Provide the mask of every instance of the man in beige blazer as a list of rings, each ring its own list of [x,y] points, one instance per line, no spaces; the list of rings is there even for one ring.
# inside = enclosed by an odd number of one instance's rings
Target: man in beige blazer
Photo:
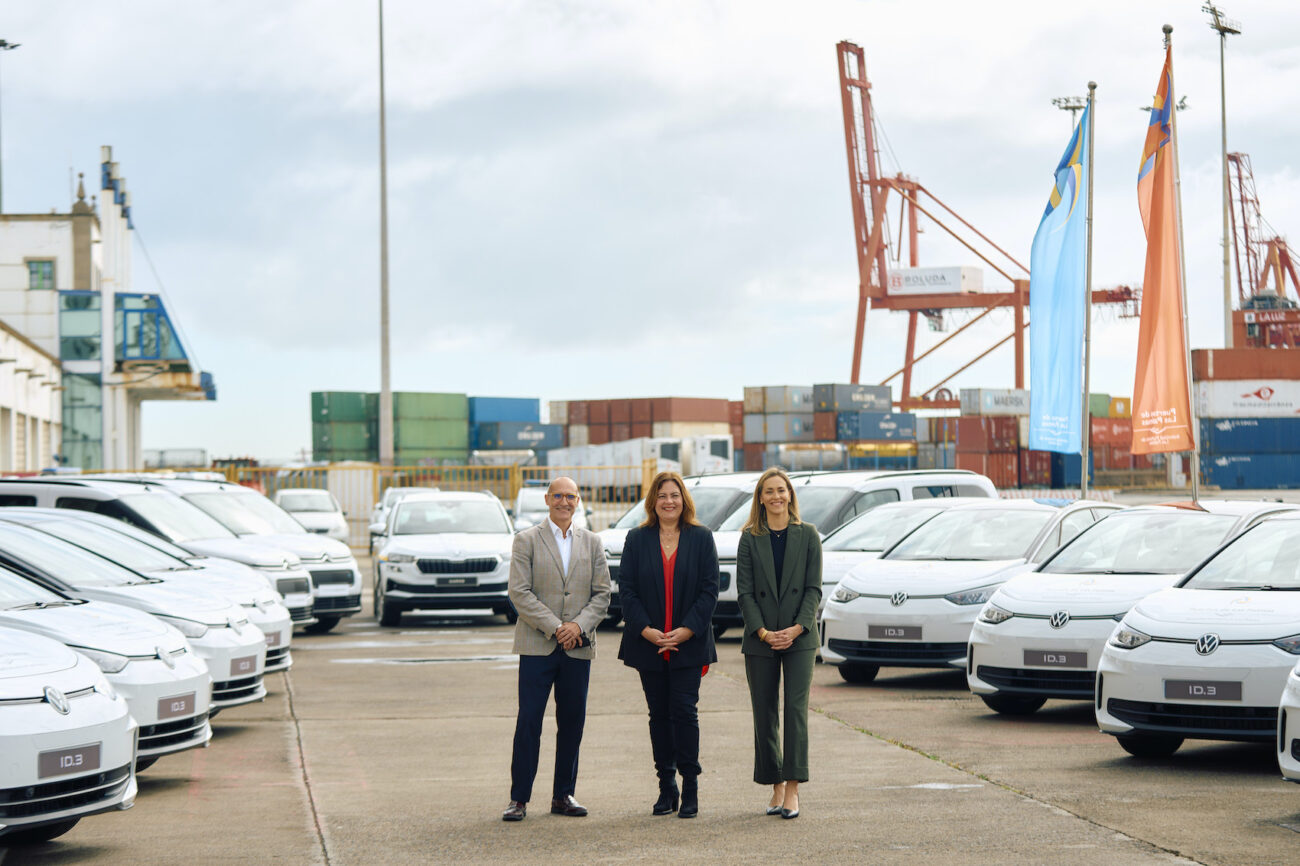
[[[572,519],[580,503],[578,487],[570,477],[554,478],[547,490],[548,519],[514,536],[508,594],[517,614],[513,651],[520,655],[518,682],[518,709],[511,768],[511,800],[502,820],[517,821],[524,819],[538,765],[542,723],[552,686],[555,692],[557,735],[551,813],[577,817],[586,816],[587,810],[574,799],[579,753],[584,724],[591,660],[595,654],[595,631],[606,615],[611,592],[609,571],[600,538],[590,531],[573,526]]]

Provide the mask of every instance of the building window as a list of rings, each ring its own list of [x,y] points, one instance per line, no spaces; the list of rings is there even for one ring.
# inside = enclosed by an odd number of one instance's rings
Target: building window
[[[29,290],[51,290],[55,288],[54,279],[54,260],[37,260],[33,259],[27,261],[29,276]]]
[[[186,361],[187,357],[160,297],[154,295],[118,293],[115,300],[116,357],[118,361]]]
[[[68,466],[76,466],[86,470],[97,470],[103,467],[102,395],[102,380],[99,374],[80,374],[64,372],[63,410],[62,463]]]
[[[101,296],[96,292],[73,291],[60,292],[60,356],[62,360],[94,360],[100,358],[102,341]]]

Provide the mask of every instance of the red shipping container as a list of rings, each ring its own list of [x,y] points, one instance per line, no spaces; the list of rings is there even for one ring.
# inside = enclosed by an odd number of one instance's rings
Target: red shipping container
[[[1019,446],[1019,419],[1015,416],[964,416],[957,419],[957,428],[956,451],[970,453],[1017,453]]]
[[[1132,455],[1127,447],[1119,446],[1100,446],[1095,449],[1097,456],[1093,463],[1096,467],[1106,470],[1128,470],[1133,468]]]
[[[1019,486],[1019,457],[1017,452],[1005,452],[984,454],[958,451],[955,456],[955,469],[972,471],[987,476],[998,489],[1015,488]]]
[[[588,425],[588,443],[592,445],[606,444],[611,441],[610,425],[606,424],[593,424]]]
[[[588,401],[589,417],[588,423],[592,425],[607,425],[610,423],[609,412],[610,401],[606,400]]]
[[[1300,352],[1261,348],[1236,348],[1232,349],[1205,349],[1192,351],[1192,372],[1194,380],[1200,381],[1207,380],[1300,379]]]
[[[648,398],[640,398],[638,399],[632,399],[628,401],[630,409],[630,421],[634,424],[650,424],[653,418],[652,413],[652,401]],[[611,417],[611,421],[616,420]]]
[[[763,471],[763,449],[761,445],[744,448],[744,467],[746,471]]]
[[[837,441],[837,412],[815,412],[814,417],[814,439],[818,441]]]
[[[733,451],[738,452],[742,450],[744,445],[743,432],[743,427],[734,424],[731,429],[731,433],[733,441]]]
[[[1153,468],[1151,455],[1147,454],[1140,454],[1136,455],[1132,455],[1134,469],[1143,469],[1148,470]]]
[[[652,407],[652,422],[736,422],[743,414],[743,402],[741,413],[733,419],[729,401],[724,399],[669,397],[650,400]]]
[[[1051,487],[1051,470],[1052,456],[1051,452],[1022,449],[1020,453],[1019,482],[1021,487]]]
[[[1090,442],[1095,446],[1120,446],[1126,449],[1130,448],[1132,443],[1132,418],[1092,418]]]
[[[632,438],[631,423],[613,423],[609,425],[610,429],[610,441],[616,442],[625,441]]]
[[[935,417],[923,422],[929,424],[930,436],[929,442],[933,444],[940,444],[953,443],[957,441],[958,417]]]
[[[638,422],[634,421],[630,426],[630,438],[647,438],[652,436],[652,424],[649,422]]]
[[[609,401],[609,422],[611,425],[616,424],[630,424],[632,419],[631,414],[631,400],[627,399],[615,399]]]
[[[589,409],[589,405],[588,401],[569,401],[567,411],[568,415],[567,419],[567,423],[571,425],[585,425],[590,423]]]
[[[728,401],[728,420],[734,426],[743,424],[744,406],[743,401]]]

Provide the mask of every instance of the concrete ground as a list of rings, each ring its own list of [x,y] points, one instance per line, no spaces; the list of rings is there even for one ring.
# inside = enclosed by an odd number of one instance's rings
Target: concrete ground
[[[293,671],[272,677],[267,702],[221,714],[211,747],[164,759],[140,776],[140,796],[132,811],[90,817],[52,844],[24,849],[0,847],[0,866],[268,862],[301,864],[718,862],[751,864],[776,858],[821,863],[1293,863],[1300,859],[1300,790],[1281,781],[1269,746],[1189,744],[1167,760],[1134,760],[1095,727],[1089,705],[1055,701],[1030,718],[1000,718],[967,692],[960,672],[886,671],[869,687],[844,684],[833,667],[817,668],[810,725],[813,778],[804,788],[798,820],[764,816],[768,790],[753,784],[750,714],[738,639],[731,633],[719,642],[720,663],[705,678],[701,701],[702,752],[701,815],[693,821],[649,815],[656,793],[642,698],[636,676],[615,659],[619,631],[599,633],[577,796],[592,812],[580,820],[547,813],[554,728],[548,719],[534,800],[525,822],[505,825],[517,662],[510,652],[511,630],[500,617],[407,616],[400,629],[380,629],[366,613],[325,636],[295,636]]]

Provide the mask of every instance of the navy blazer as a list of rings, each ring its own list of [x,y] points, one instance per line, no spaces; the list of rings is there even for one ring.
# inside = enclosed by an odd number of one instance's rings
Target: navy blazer
[[[642,636],[641,631],[648,626],[664,631],[665,619],[665,595],[662,553],[657,526],[633,528],[626,537],[618,577],[624,624],[618,657],[628,666],[643,670],[663,670],[661,650]],[[718,561],[712,532],[706,527],[682,525],[674,566],[673,627],[687,626],[695,634],[670,655],[670,668],[698,667],[717,662],[712,626],[712,618],[719,591]]]

